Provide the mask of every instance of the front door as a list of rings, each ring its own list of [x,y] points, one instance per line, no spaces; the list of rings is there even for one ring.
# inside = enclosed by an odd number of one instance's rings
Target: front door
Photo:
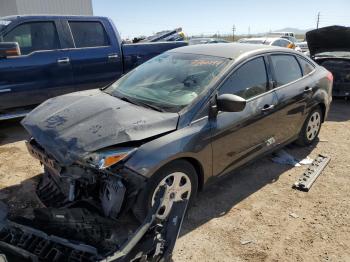
[[[268,74],[266,68],[266,57],[257,57],[247,62],[234,71],[225,81],[218,91],[218,95],[228,93],[238,95],[246,99],[247,103],[245,109],[241,112],[219,112],[216,117],[212,117],[212,137],[213,159],[213,175],[220,175],[229,171],[262,153],[276,146],[278,142],[275,137],[276,131],[275,125],[277,120],[275,106],[277,101],[275,92],[269,88]]]
[[[56,20],[50,21],[29,21],[16,25],[8,30],[2,37],[3,42],[18,42],[21,52],[21,56],[0,59],[0,110],[22,107],[38,104],[51,97],[56,95],[55,90],[72,84],[72,73],[69,64],[60,64],[60,60],[64,55],[62,50],[58,32],[59,24]]]
[[[84,90],[94,88],[100,88],[105,86],[118,79],[123,74],[122,56],[119,44],[109,23],[107,23],[103,20],[72,20],[64,21],[65,27],[68,27],[73,38],[74,48],[69,49],[69,56],[70,62],[73,68],[73,72],[75,85],[75,91],[80,90]]]

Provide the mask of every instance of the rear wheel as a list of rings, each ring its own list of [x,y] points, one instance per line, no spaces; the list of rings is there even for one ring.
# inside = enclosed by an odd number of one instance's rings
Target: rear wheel
[[[198,187],[198,181],[196,172],[193,166],[188,162],[184,160],[177,160],[163,167],[150,178],[146,186],[140,194],[136,203],[133,209],[135,216],[141,221],[144,219],[148,211],[155,202],[156,193],[161,186],[165,185],[166,189],[163,203],[157,215],[158,218],[163,219],[167,217],[172,207],[173,203],[182,199],[187,199],[191,202],[196,194]]]
[[[301,131],[299,135],[299,137],[297,141],[299,145],[307,146],[313,143],[317,138],[321,128],[323,116],[323,114],[319,106],[311,111],[309,115],[305,121]]]

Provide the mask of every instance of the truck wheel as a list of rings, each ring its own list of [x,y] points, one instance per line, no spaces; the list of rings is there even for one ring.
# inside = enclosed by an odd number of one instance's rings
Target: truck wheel
[[[154,203],[156,193],[161,185],[166,185],[166,190],[163,204],[157,215],[158,219],[163,219],[167,217],[171,209],[173,202],[183,199],[189,199],[190,204],[197,192],[198,186],[198,178],[194,167],[188,162],[184,160],[177,160],[163,167],[152,176],[147,183],[145,188],[140,193],[136,202],[133,208],[133,213],[140,222],[146,217],[148,211]]]
[[[304,123],[298,139],[297,142],[298,144],[303,146],[307,146],[313,143],[317,138],[321,128],[322,122],[323,114],[320,108],[321,107],[316,107],[316,108],[312,110],[307,118]]]

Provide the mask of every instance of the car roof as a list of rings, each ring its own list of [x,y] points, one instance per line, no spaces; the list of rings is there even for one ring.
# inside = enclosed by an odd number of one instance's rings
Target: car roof
[[[196,54],[214,56],[235,59],[245,53],[253,52],[274,51],[274,50],[278,51],[285,50],[286,48],[267,46],[269,45],[256,44],[234,43],[218,43],[214,44],[203,44],[186,46],[170,50],[167,52],[189,53]]]
[[[106,17],[100,16],[93,16],[75,15],[56,15],[42,14],[40,15],[16,15],[0,17],[3,20],[7,20],[12,21],[23,18],[30,19],[74,19],[72,18],[79,19],[106,19]]]

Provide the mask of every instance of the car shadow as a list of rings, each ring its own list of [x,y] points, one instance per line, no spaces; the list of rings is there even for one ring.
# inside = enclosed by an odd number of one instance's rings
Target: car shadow
[[[183,227],[180,236],[182,236],[188,233],[215,218],[223,216],[229,212],[239,203],[265,186],[276,182],[282,174],[283,174],[288,170],[294,168],[293,166],[274,163],[271,160],[272,155],[269,155],[255,161],[244,167],[223,177],[207,187],[204,191],[199,193],[193,206],[189,209],[183,224]],[[318,144],[316,143],[308,147],[302,147],[292,144],[282,148],[299,160],[306,158],[316,146]]]
[[[22,181],[18,184],[11,186],[5,187],[0,190],[0,201],[5,203],[8,208],[9,213],[9,217],[13,217],[20,216],[27,217],[29,218],[33,216],[33,209],[37,208],[42,207],[35,194],[35,189],[41,175],[38,175]]]
[[[327,118],[327,121],[337,122],[341,122],[350,120],[350,101],[343,98],[333,98],[330,111]]]
[[[29,138],[29,135],[20,123],[21,119],[14,119],[10,120],[0,121],[0,146],[8,144],[19,141],[26,140]]]

